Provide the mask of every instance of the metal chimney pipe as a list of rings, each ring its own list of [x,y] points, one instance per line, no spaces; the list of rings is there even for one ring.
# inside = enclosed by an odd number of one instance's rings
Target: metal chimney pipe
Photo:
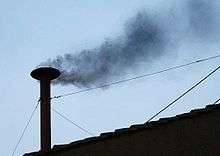
[[[41,132],[40,134],[41,146],[41,150],[43,151],[50,150],[51,148],[51,107],[50,86],[51,80],[58,78],[60,75],[60,71],[54,68],[48,67],[42,67],[37,69],[36,69],[31,72],[31,76],[35,79],[39,80],[40,82],[40,128]]]

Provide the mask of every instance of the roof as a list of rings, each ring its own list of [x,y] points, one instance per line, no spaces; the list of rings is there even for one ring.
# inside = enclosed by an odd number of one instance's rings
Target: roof
[[[168,124],[176,121],[185,120],[185,119],[198,117],[205,114],[214,112],[215,111],[220,111],[220,104],[211,104],[213,105],[208,105],[204,108],[200,109],[195,109],[189,112],[190,113],[184,113],[179,115],[173,116],[175,117],[162,118],[156,121],[147,122],[143,124],[140,124],[132,125],[128,128],[117,129],[113,132],[101,133],[100,136],[92,137],[77,141],[73,142],[69,144],[60,145],[56,145],[49,151],[45,151],[35,152],[27,154],[24,155],[26,156],[30,155],[32,156],[39,155],[43,155],[48,153],[52,153],[60,151],[64,151],[70,149],[76,148],[84,145],[93,143],[114,137],[120,136],[124,134],[134,133],[160,126],[164,124]]]

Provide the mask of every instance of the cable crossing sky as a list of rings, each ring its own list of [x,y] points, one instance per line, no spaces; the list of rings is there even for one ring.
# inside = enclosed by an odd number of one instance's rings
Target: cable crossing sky
[[[22,139],[23,138],[26,131],[29,125],[30,124],[33,117],[40,103],[40,100],[38,100],[36,105],[33,110],[27,122],[27,123],[22,131],[22,132],[16,144],[11,156],[15,156],[14,155]]]
[[[195,61],[190,62],[185,64],[175,66],[163,69],[163,70],[158,71],[151,73],[138,76],[126,79],[113,82],[112,82],[102,85],[95,87],[89,88],[82,90],[81,90],[74,92],[69,93],[56,96],[51,97],[51,99],[56,99],[65,97],[81,93],[86,92],[93,90],[94,90],[107,87],[114,85],[119,84],[130,81],[142,78],[151,76],[156,75],[169,71],[185,67],[195,64],[201,63],[204,62],[215,59],[220,57],[220,55],[214,55],[216,56],[212,56],[207,58],[199,59]]]
[[[204,81],[213,74],[220,69],[220,64],[219,66],[205,77],[199,81],[199,82],[194,85],[189,89],[178,97],[172,102],[158,112],[146,121],[149,122],[160,114],[168,108],[173,105],[179,100],[184,97],[184,96],[195,88],[201,83]],[[219,101],[214,102],[216,103]]]

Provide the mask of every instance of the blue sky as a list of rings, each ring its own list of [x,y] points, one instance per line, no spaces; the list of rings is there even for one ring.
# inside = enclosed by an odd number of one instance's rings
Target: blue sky
[[[30,72],[40,63],[49,58],[54,58],[58,55],[62,55],[69,52],[74,53],[78,52],[83,49],[98,47],[106,38],[114,38],[123,33],[124,23],[141,9],[156,13],[165,10],[172,9],[172,5],[178,2],[170,0],[169,3],[162,0],[153,1],[139,0],[132,1],[126,0],[117,0],[105,1],[95,0],[91,1],[85,0],[68,0],[64,1],[50,0],[46,0],[31,1],[25,0],[15,1],[9,0],[7,1],[0,1],[0,69],[1,73],[0,82],[1,90],[0,99],[0,122],[2,123],[0,137],[0,155],[10,155],[35,105],[39,95],[39,84],[29,76]],[[107,89],[101,89],[68,97],[62,99],[52,100],[53,107],[67,115],[71,119],[83,127],[98,135],[102,132],[111,131],[118,128],[127,127],[132,124],[144,123],[147,119],[160,109],[173,100],[179,95],[219,65],[219,58],[209,62],[147,78],[125,83],[121,85],[113,86]],[[149,66],[142,65],[138,71],[130,73],[132,76],[155,71],[174,65],[185,63],[201,58],[220,54],[219,47],[219,36],[211,37],[207,40],[203,40],[184,33],[180,32],[180,42],[168,50],[171,52],[164,56]],[[219,98],[219,85],[220,72],[217,73],[167,111],[160,115],[160,117],[169,116],[189,111],[189,110],[207,105]],[[85,138],[89,136],[64,120],[59,118],[56,114],[52,114],[52,144],[62,144]],[[39,112],[37,112],[25,134],[23,139],[16,152],[16,156],[29,152],[39,150]],[[80,90],[73,86],[61,86],[59,85],[52,88],[52,94],[56,95]],[[220,6],[218,1],[216,8]],[[179,26],[178,31],[183,30]],[[181,15],[181,10],[177,13]],[[219,34],[219,30],[215,32]]]

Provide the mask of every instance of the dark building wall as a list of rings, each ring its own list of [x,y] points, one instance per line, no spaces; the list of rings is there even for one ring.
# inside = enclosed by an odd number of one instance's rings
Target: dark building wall
[[[148,128],[140,129],[136,131],[119,132],[119,134],[116,133],[112,136],[93,141],[89,141],[75,146],[67,145],[68,147],[64,148],[60,148],[63,150],[55,150],[46,154],[41,153],[37,153],[36,155],[59,156],[146,156],[150,155],[157,156],[171,156],[182,155],[180,156],[192,155],[205,156],[209,155],[214,156],[220,155],[220,110],[210,112],[200,113],[200,115],[196,115],[196,111],[193,116],[187,117],[181,117],[174,120],[166,119],[160,120],[160,123]]]

